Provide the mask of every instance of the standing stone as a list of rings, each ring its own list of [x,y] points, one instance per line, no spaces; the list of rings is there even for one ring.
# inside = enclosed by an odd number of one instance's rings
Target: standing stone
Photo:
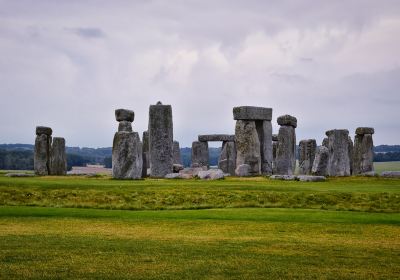
[[[351,174],[350,168],[349,147],[349,134],[348,130],[344,129],[333,129],[335,130],[330,130],[325,133],[328,137],[329,162],[328,165],[328,176],[350,176]]]
[[[278,135],[278,145],[276,155],[276,173],[280,175],[293,175],[295,171],[296,163],[296,138],[295,129],[297,126],[297,119],[294,117],[289,115],[285,115],[277,118],[278,125],[281,125]]]
[[[52,129],[48,127],[38,126],[36,129],[36,134],[34,154],[34,166],[35,174],[38,175],[44,176],[49,174],[50,166],[50,152],[52,139],[51,134],[52,136]]]
[[[142,172],[142,178],[148,177],[147,176],[147,171],[150,166],[149,155],[149,138],[148,131],[144,131],[142,137],[142,157],[143,161]]]
[[[316,151],[315,157],[312,168],[312,175],[321,176],[327,176],[328,174],[329,153],[329,151],[327,147],[323,146],[319,146]]]
[[[348,138],[348,152],[350,164],[350,174],[353,174],[353,155],[354,145],[352,140],[350,136]]]
[[[222,146],[222,150],[219,159],[218,164],[218,168],[222,170],[224,173],[228,173],[231,175],[235,175],[236,163],[236,151],[235,142],[229,141],[225,141]]]
[[[209,166],[209,159],[208,142],[193,141],[192,146],[192,155],[191,159],[192,163],[192,167],[200,167],[204,166],[208,168]]]
[[[114,138],[113,142],[112,157],[112,172],[113,178],[120,179],[140,179],[142,176],[142,145],[139,136],[137,132],[116,132]]]
[[[328,142],[329,144],[328,139],[329,138],[324,138],[322,142],[322,146],[326,146],[324,147],[328,148]]]
[[[182,165],[182,161],[181,156],[179,142],[177,141],[173,141],[173,163],[176,164]]]
[[[276,174],[276,155],[278,144],[278,135],[276,134],[272,134],[272,165],[273,171],[272,169],[273,174]]]
[[[316,141],[315,139],[308,139],[306,140],[301,140],[299,144],[299,174],[302,175],[310,175],[311,173],[314,160],[315,156],[316,148],[317,148]]]
[[[149,129],[148,127],[149,136],[150,169],[150,177],[163,178],[165,175],[173,172],[173,130],[172,109],[171,105],[162,105],[160,101],[155,105],[151,105],[149,109]]]
[[[373,162],[373,140],[372,135],[374,132],[374,128],[361,127],[356,129],[356,133],[354,145],[353,158],[353,174],[357,175],[362,174],[369,172],[374,171]]]
[[[65,139],[60,137],[54,137],[52,143],[50,154],[50,167],[49,174],[52,175],[66,175],[67,167],[67,161],[65,147]]]
[[[272,152],[273,154],[272,147],[272,126],[271,121],[266,121],[260,120],[262,121],[255,121],[256,125],[257,133],[259,137],[260,146],[261,166],[261,174],[264,175],[271,175],[272,173],[272,159],[273,157]]]
[[[261,160],[260,143],[255,121],[247,120],[237,120],[235,130],[236,148],[237,152],[236,159],[236,166],[238,167],[244,164],[249,165],[249,175],[256,175],[260,174],[261,170]],[[238,172],[235,173],[239,176]]]

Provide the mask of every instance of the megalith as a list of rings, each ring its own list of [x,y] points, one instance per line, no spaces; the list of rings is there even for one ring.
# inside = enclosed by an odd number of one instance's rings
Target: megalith
[[[132,131],[132,123],[134,119],[134,112],[126,109],[116,109],[115,114],[116,119],[119,123],[118,130],[114,135],[112,153],[112,176],[116,179],[138,179],[142,177],[142,169],[143,165],[142,152],[142,144],[138,133]],[[120,125],[122,121],[124,125]]]
[[[334,129],[326,132],[326,136],[328,136],[328,148],[329,152],[328,173],[329,176],[350,176],[351,174],[350,164],[349,149],[349,133],[347,129]]]
[[[249,167],[249,175],[259,175],[261,172],[261,160],[260,143],[255,122],[251,120],[237,120],[235,129],[236,149],[236,168],[246,163]],[[239,176],[239,171],[235,174]]]
[[[178,141],[173,141],[173,164],[177,164],[182,165],[182,162],[180,150],[180,146]]]
[[[312,172],[311,170],[312,175],[319,176],[327,176],[328,174],[329,153],[329,152],[328,148],[322,145],[317,148],[314,161],[312,167]]]
[[[316,141],[315,139],[307,139],[305,140],[301,140],[299,144],[299,174],[302,175],[311,175],[312,171],[313,163],[315,158],[316,148],[317,148]]]
[[[65,139],[61,137],[55,137],[52,139],[52,143],[50,153],[50,163],[49,174],[52,175],[66,175],[67,167],[67,162],[65,146]]]
[[[35,174],[43,176],[45,175],[49,175],[50,167],[50,154],[52,139],[51,134],[52,136],[52,130],[50,127],[38,126],[36,128],[36,135],[34,153],[34,168]]]
[[[149,137],[150,170],[150,176],[156,178],[164,178],[168,174],[173,172],[173,128],[172,109],[171,105],[163,105],[160,101],[155,105],[151,105],[149,109],[149,128],[148,126]]]
[[[218,162],[218,168],[221,169],[224,173],[228,173],[231,175],[235,175],[236,163],[236,151],[235,142],[233,141],[224,141],[222,145],[222,148],[220,156]]]
[[[209,166],[209,157],[208,142],[202,141],[194,141],[192,144],[192,148],[191,163],[192,167],[200,167],[204,166],[208,168]]]
[[[276,155],[278,144],[278,135],[276,134],[272,134],[272,166],[272,173],[275,174],[276,174]]]
[[[372,136],[374,133],[374,128],[366,127],[360,127],[356,129],[356,134],[354,142],[353,157],[353,174],[357,175],[369,172],[374,171],[373,160],[373,140]]]
[[[278,117],[277,122],[281,126],[279,130],[278,137],[278,143],[276,155],[276,174],[283,175],[293,175],[295,171],[296,163],[296,138],[295,129],[297,126],[297,119],[294,117],[289,115],[286,115]]]

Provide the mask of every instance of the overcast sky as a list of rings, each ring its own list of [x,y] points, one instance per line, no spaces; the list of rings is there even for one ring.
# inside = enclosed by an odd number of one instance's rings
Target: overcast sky
[[[314,138],[320,143],[326,130],[337,128],[347,128],[352,136],[357,126],[375,126],[374,144],[400,144],[400,1],[359,0],[333,1],[296,0],[290,1],[231,1],[206,0],[192,1],[110,1],[0,0],[0,143],[34,143],[36,124],[53,127],[53,135],[66,137],[67,146],[110,147],[117,127],[113,111],[118,108],[127,108],[135,111],[134,131],[141,133],[147,129],[149,105],[160,101],[173,106],[174,138],[181,142],[181,146],[190,146],[198,134],[219,133],[234,134],[233,106],[252,105],[273,108],[273,122],[274,134],[279,130],[275,120],[279,115],[290,114],[298,118],[297,139]]]

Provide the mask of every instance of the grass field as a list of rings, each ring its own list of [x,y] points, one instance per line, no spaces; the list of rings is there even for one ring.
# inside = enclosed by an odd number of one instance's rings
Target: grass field
[[[229,178],[219,181],[181,180],[157,180],[121,181],[108,178],[60,177],[8,178],[0,175],[0,279],[202,279],[399,279],[400,271],[400,179],[351,177],[347,178],[331,178],[326,182],[314,183],[273,181],[266,178]]]

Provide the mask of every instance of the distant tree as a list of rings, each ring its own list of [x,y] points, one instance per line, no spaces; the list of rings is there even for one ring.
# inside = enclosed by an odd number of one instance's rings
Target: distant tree
[[[104,159],[104,163],[103,163],[106,168],[112,168],[112,157],[105,157]]]

